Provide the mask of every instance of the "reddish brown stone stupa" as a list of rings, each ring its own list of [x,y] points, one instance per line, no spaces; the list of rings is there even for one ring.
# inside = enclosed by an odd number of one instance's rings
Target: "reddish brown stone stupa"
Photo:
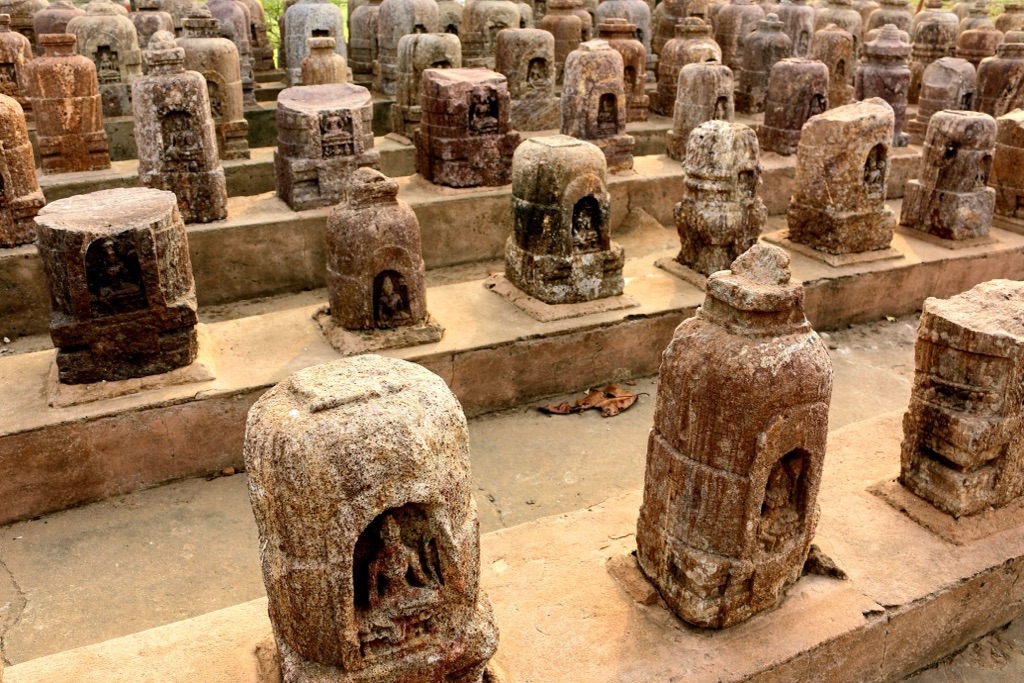
[[[682,69],[686,64],[702,62],[721,62],[721,50],[711,37],[712,27],[698,17],[689,17],[677,26],[674,38],[665,43],[657,65],[657,91],[651,99],[650,109],[661,115],[672,116],[675,106],[679,76]]]
[[[649,99],[645,92],[646,78],[646,52],[642,43],[635,39],[636,25],[619,18],[608,18],[598,25],[599,37],[607,41],[610,46],[621,54],[623,62],[623,81],[626,99],[627,122],[647,121]]]
[[[1024,42],[1004,42],[997,47],[996,56],[983,61],[979,66],[977,74],[978,84],[977,110],[996,118],[1019,108],[1024,108]]]
[[[470,187],[504,185],[511,181],[511,159],[521,137],[510,125],[510,99],[505,76],[485,69],[428,69],[423,72],[422,122],[415,136],[417,155],[416,169],[424,178],[436,184],[454,187]]]
[[[696,316],[680,324],[662,359],[653,427],[648,442],[644,497],[637,526],[637,558],[641,569],[679,618],[706,629],[730,627],[778,604],[801,573],[818,520],[817,496],[822,475],[832,383],[832,365],[825,347],[803,315],[803,286],[790,281],[789,256],[777,247],[757,244],[734,261],[731,269],[708,277],[706,298]]]
[[[0,247],[10,247],[31,243],[35,238],[35,224],[33,219],[45,202],[36,178],[32,149],[23,112],[17,100],[0,94],[0,137],[3,141],[0,151],[0,164],[3,170],[0,188]]]
[[[885,100],[892,107],[894,114],[894,145],[898,147],[907,145],[909,137],[903,131],[911,73],[906,63],[912,48],[900,38],[897,27],[890,24],[881,29],[877,38],[864,44],[864,59],[857,69],[855,77],[855,95],[858,100],[865,100],[876,97]]]
[[[549,130],[558,128],[560,120],[560,100],[555,91],[555,39],[549,32],[539,29],[502,30],[497,37],[496,70],[506,76],[511,99],[511,124],[516,130],[525,131]]]
[[[829,76],[828,107],[843,106],[853,101],[854,93],[853,83],[856,61],[853,51],[854,43],[852,35],[834,24],[830,24],[813,34],[808,56],[827,65]]]
[[[25,68],[33,56],[32,45],[22,34],[12,31],[10,27],[10,16],[0,13],[0,93],[17,100],[27,115],[31,111],[30,102],[28,97],[27,80]]]
[[[43,207],[37,218],[39,254],[50,291],[51,309],[50,333],[55,347],[59,381],[68,384],[121,380],[166,372],[192,363],[198,353],[196,299],[186,234],[174,193],[146,188],[106,190],[63,199]]]
[[[38,39],[45,51],[43,56],[30,62],[27,68],[30,98],[34,107],[42,173],[60,173],[104,169],[110,167],[107,136],[102,123],[102,103],[97,84],[96,68],[92,61],[74,52],[75,36],[71,34],[48,34]]]
[[[926,299],[917,334],[914,384],[909,408],[904,418],[900,481],[905,487],[943,511],[956,517],[975,514],[1007,504],[1024,493],[1024,441],[1022,407],[1024,394],[1024,283],[1006,280],[992,280],[949,299]]]
[[[764,122],[756,129],[762,151],[771,151],[787,157],[795,152],[800,139],[801,128],[808,119],[828,109],[829,72],[826,64],[814,60],[799,58],[789,58],[777,62],[773,67],[769,79]]]
[[[1024,175],[1021,171],[1024,167],[1024,110],[1016,110],[997,119],[997,138],[990,183],[996,192],[995,213],[1009,218],[1024,219]]]

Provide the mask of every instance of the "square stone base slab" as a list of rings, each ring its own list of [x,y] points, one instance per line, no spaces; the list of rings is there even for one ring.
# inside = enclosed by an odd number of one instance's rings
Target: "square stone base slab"
[[[1003,507],[988,510],[974,515],[957,518],[940,510],[902,486],[896,479],[890,479],[874,485],[869,490],[908,517],[946,541],[956,545],[966,545],[998,533],[1021,526],[1024,521],[1024,499],[1018,499]]]
[[[781,246],[788,250],[819,260],[833,267],[841,267],[849,265],[903,258],[903,254],[896,249],[889,247],[885,249],[845,254],[832,254],[818,250],[806,245],[791,241],[788,237],[788,230],[781,230],[762,235],[764,241]]]
[[[991,234],[981,237],[958,240],[948,239],[940,237],[921,231],[908,228],[900,224],[895,230],[900,234],[918,239],[925,242],[951,250],[960,250],[974,247],[990,245],[999,241],[996,237]]]
[[[655,261],[655,266],[692,285],[702,290],[706,290],[707,277],[700,273],[682,264],[674,258],[663,258]]]
[[[626,493],[593,507],[489,533],[481,537],[480,585],[492,602],[501,636],[494,662],[512,683],[731,683],[870,683],[898,681],[1024,613],[1024,525],[962,547],[946,543],[867,490],[872,483],[892,477],[899,467],[902,410],[847,426],[830,434],[819,500],[821,516],[814,542],[847,573],[849,581],[804,575],[778,607],[721,632],[694,628],[675,618],[643,585],[623,585],[621,563],[608,561],[629,554],[635,547],[634,531],[643,492]],[[265,598],[187,620],[19,664],[5,671],[5,683],[189,683],[202,682],[263,683],[256,652],[271,634]]]
[[[1024,220],[995,214],[993,217],[993,226],[1011,232],[1024,235]]]
[[[55,351],[50,366],[47,389],[48,397],[48,406],[56,408],[62,408],[129,395],[152,389],[212,381],[216,378],[213,343],[205,325],[199,323],[196,327],[198,344],[198,354],[192,364],[165,373],[123,380],[82,384],[63,384],[59,382]]]
[[[483,283],[485,288],[503,297],[520,310],[539,322],[551,322],[640,306],[640,302],[633,297],[626,294],[579,303],[563,304],[548,304],[529,295],[516,287],[503,274],[497,273],[489,276]]]
[[[313,316],[330,345],[340,353],[346,356],[421,345],[439,342],[444,335],[444,328],[428,315],[426,320],[421,324],[405,326],[395,328],[360,331],[347,330],[335,324],[326,306],[318,310]]]

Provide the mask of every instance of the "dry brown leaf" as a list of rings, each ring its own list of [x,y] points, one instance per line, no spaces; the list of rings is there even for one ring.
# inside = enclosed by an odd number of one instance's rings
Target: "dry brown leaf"
[[[613,417],[632,406],[636,401],[638,397],[631,394],[627,396],[622,396],[605,400],[600,406],[601,413],[602,417]]]
[[[548,405],[538,408],[543,414],[562,415],[577,413],[592,409],[599,409],[603,417],[612,417],[631,407],[639,397],[614,384],[611,384],[602,389],[591,389],[586,396],[573,403],[563,402],[557,405]]]
[[[567,415],[579,411],[572,405],[567,402],[563,402],[556,405],[547,404],[549,405],[539,407],[538,409],[541,413],[556,415]]]

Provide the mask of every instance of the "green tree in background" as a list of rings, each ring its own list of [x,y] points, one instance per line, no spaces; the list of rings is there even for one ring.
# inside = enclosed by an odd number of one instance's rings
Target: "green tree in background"
[[[278,27],[278,19],[284,12],[285,0],[261,0],[267,19],[267,32],[276,54],[281,38]],[[347,8],[348,0],[331,0],[342,12],[343,18],[347,16]],[[346,41],[347,39],[347,21],[346,23]]]

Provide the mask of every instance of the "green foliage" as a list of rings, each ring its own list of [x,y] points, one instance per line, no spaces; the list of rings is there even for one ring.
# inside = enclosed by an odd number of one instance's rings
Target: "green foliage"
[[[268,37],[276,52],[281,39],[279,32],[278,20],[285,10],[285,0],[261,0],[266,16]],[[347,18],[347,10],[348,0],[330,0],[341,10],[343,18]],[[345,28],[347,41],[347,21]]]

